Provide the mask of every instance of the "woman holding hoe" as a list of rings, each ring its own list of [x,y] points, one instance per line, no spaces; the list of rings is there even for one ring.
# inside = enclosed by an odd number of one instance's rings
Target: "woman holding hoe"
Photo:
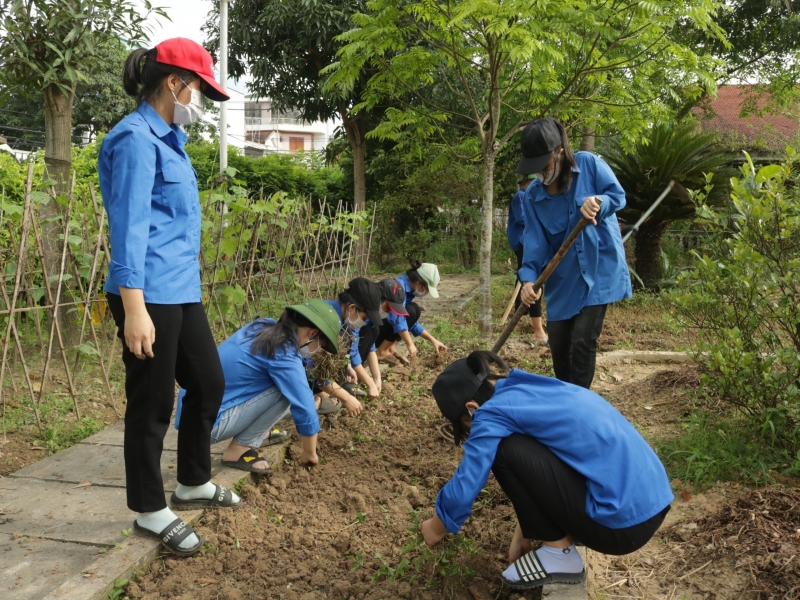
[[[492,364],[506,371],[506,364],[494,353],[477,351],[449,365],[434,382],[433,393],[441,412],[452,423],[455,443],[459,445],[465,440],[463,457],[451,480],[442,488],[436,500],[434,516],[420,525],[427,546],[436,545],[448,531],[456,534],[470,514],[473,502],[485,485],[491,471],[513,505],[518,521],[508,554],[510,565],[502,574],[504,583],[515,589],[533,588],[552,583],[578,583],[586,578],[582,560],[575,548],[575,540],[598,552],[617,555],[632,553],[650,540],[663,521],[674,498],[663,464],[634,427],[609,403],[589,390],[552,378],[535,375],[514,369],[506,377],[492,373]],[[543,541],[543,547],[533,551],[532,540]]]
[[[531,122],[522,133],[522,156],[517,171],[521,174],[535,173],[538,178],[527,187],[524,203],[523,263],[517,276],[523,284],[520,293],[521,301],[529,306],[539,299],[541,291],[534,293],[533,284],[574,227],[585,217],[589,222],[545,284],[545,297],[547,302],[549,342],[556,378],[589,389],[594,376],[597,344],[602,328],[607,305],[632,295],[630,278],[618,223],[615,213],[625,206],[625,193],[608,165],[590,152],[572,153],[564,126],[551,117]]]
[[[201,220],[197,178],[184,148],[187,137],[179,126],[190,124],[203,114],[206,98],[221,102],[229,99],[214,79],[212,58],[204,48],[189,39],[168,39],[154,48],[134,50],[126,60],[123,77],[125,92],[137,98],[138,108],[116,125],[103,141],[97,162],[104,207],[108,214],[112,255],[105,287],[108,304],[123,343],[127,401],[124,440],[127,505],[138,514],[133,526],[137,533],[160,540],[169,551],[179,555],[192,555],[202,547],[203,540],[167,507],[161,473],[160,458],[174,403],[176,379],[185,390],[183,426],[178,437],[177,488],[170,498],[173,508],[239,508],[242,502],[236,494],[211,482],[210,435],[225,388],[223,372],[201,299],[199,261]]]

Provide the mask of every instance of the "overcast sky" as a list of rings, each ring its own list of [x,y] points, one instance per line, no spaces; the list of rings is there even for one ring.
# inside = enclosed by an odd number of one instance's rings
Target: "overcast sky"
[[[200,43],[204,43],[204,37],[201,28],[214,4],[209,0],[151,0],[151,4],[162,7],[171,19],[171,22],[164,19],[151,18],[150,23],[152,30],[151,37],[151,47],[167,39],[175,37],[185,37]]]

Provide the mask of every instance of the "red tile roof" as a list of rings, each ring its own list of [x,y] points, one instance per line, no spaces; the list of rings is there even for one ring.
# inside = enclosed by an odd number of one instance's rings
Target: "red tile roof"
[[[700,120],[704,130],[717,130],[731,146],[733,150],[760,151],[773,151],[782,153],[787,145],[795,141],[800,127],[800,122],[796,117],[785,112],[778,114],[766,114],[757,117],[758,109],[764,108],[770,98],[766,97],[755,98],[752,85],[730,85],[719,88],[717,98],[710,100],[705,106],[695,109],[694,113]],[[751,104],[757,114],[741,118],[740,116],[744,104],[749,109]]]

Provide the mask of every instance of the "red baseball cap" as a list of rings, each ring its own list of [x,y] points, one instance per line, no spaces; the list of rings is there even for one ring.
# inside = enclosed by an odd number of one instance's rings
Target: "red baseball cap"
[[[156,62],[173,66],[191,71],[208,84],[203,94],[214,101],[221,102],[229,100],[230,96],[225,93],[215,79],[213,68],[213,59],[208,51],[198,43],[186,38],[171,38],[161,43],[156,46],[157,53]]]

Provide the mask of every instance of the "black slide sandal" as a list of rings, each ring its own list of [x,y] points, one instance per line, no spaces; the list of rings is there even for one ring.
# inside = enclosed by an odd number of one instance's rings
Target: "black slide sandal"
[[[251,448],[245,452],[235,461],[230,461],[222,460],[221,464],[226,467],[233,468],[259,475],[270,473],[271,469],[269,466],[265,469],[256,469],[253,465],[257,462],[262,461],[267,462],[265,458],[255,450]]]
[[[231,491],[214,483],[216,487],[214,496],[210,499],[200,499],[182,500],[173,492],[170,498],[170,503],[173,509],[182,510],[187,510],[217,508],[230,508],[237,511],[242,505],[241,499],[238,503],[233,503],[233,495]]]
[[[545,570],[534,551],[530,551],[513,563],[521,580],[511,582],[502,576],[503,583],[513,589],[529,589],[557,583],[564,584],[577,584],[583,582],[586,578],[586,571],[585,569],[578,573],[549,573]]]
[[[133,528],[136,533],[145,537],[159,540],[168,551],[178,556],[192,556],[198,552],[204,543],[204,539],[196,533],[194,529],[182,520],[178,518],[171,523],[159,534],[142,526],[135,520],[133,524]],[[198,544],[191,548],[185,549],[180,547],[181,542],[194,533],[198,538]]]

